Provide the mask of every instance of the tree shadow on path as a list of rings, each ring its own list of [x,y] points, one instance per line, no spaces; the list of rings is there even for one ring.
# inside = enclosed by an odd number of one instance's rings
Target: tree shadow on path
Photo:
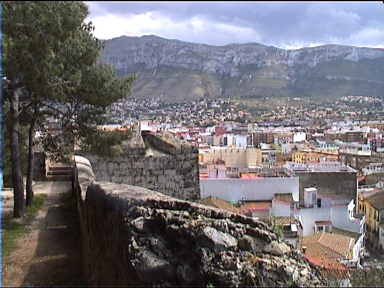
[[[63,286],[71,287],[78,286],[86,286],[82,280],[81,251],[81,239],[79,223],[75,201],[69,192],[64,194],[51,194],[46,201],[48,208],[46,216],[39,221],[39,230],[36,250],[25,277],[21,286],[48,286],[52,287]]]

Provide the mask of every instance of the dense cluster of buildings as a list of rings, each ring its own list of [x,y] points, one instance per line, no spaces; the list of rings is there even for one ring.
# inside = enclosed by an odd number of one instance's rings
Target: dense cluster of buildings
[[[163,101],[160,97],[154,98],[149,97],[144,99],[128,98],[113,104],[106,112],[111,124],[119,124],[124,125],[140,119],[144,115],[167,125],[177,123],[186,126],[204,127],[212,125],[219,125],[224,121],[235,121],[239,123],[253,123],[257,122],[259,126],[272,127],[284,126],[288,127],[298,126],[307,127],[313,124],[321,125],[329,120],[342,120],[346,119],[357,120],[384,120],[383,104],[377,97],[365,96],[347,96],[337,99],[312,99],[296,97],[273,98],[265,97],[250,99],[233,99],[229,98],[219,99],[202,98],[191,101],[176,103]]]
[[[199,148],[200,193],[203,203],[255,217],[270,224],[284,239],[303,252],[308,261],[318,266],[330,277],[345,284],[352,269],[365,268],[364,257],[369,254],[374,255],[384,252],[384,122],[360,119],[339,121],[334,109],[327,105],[323,107],[301,106],[294,111],[291,105],[281,106],[280,110],[293,116],[289,118],[272,111],[269,118],[264,118],[256,123],[247,121],[247,112],[242,111],[242,106],[229,101],[202,100],[187,104],[177,104],[174,108],[151,103],[158,116],[142,117],[139,123],[141,131],[167,131]],[[337,102],[339,106],[362,105],[367,109],[372,105],[377,105],[376,98],[359,96],[350,96]],[[129,127],[130,123],[125,123],[125,127]],[[169,109],[168,113],[161,113]]]
[[[384,192],[381,178],[384,174],[384,164],[380,162],[383,142],[383,127],[380,123],[368,122],[362,124],[350,122],[337,122],[321,129],[314,127],[259,127],[254,124],[245,124],[230,122],[208,127],[171,127],[165,128],[151,120],[142,120],[141,129],[154,131],[166,129],[178,137],[199,147],[200,181],[201,198],[225,201],[240,213],[266,221],[274,227],[280,227],[283,237],[298,249],[302,249],[308,260],[326,270],[339,280],[345,280],[351,269],[363,268],[363,259],[368,252],[384,251]]]

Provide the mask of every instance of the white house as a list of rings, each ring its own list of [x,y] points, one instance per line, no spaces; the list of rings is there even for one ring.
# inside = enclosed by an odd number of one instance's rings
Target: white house
[[[362,234],[364,234],[364,228],[365,218],[354,218],[352,214],[354,206],[351,204],[352,200],[349,203],[342,199],[332,198],[328,195],[321,195],[322,202],[321,207],[314,205],[313,207],[301,208],[296,211],[298,211],[296,215],[302,223],[303,229],[303,236],[307,236],[317,232],[325,231],[329,229],[331,231],[333,227],[352,232]]]
[[[294,143],[299,142],[305,141],[306,139],[306,133],[304,132],[298,132],[294,133],[293,137],[293,141]]]

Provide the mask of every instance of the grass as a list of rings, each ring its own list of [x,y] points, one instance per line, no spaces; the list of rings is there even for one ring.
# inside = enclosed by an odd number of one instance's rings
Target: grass
[[[36,215],[43,205],[46,199],[47,195],[43,194],[39,194],[34,196],[33,202],[31,206],[26,208],[25,217],[21,220],[10,217],[3,219],[3,226],[2,253],[3,256],[8,256],[16,247],[16,241],[28,231],[28,225]]]

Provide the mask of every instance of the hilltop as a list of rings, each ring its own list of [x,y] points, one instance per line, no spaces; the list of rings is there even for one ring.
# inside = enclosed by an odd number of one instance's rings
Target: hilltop
[[[121,77],[130,73],[137,73],[138,77],[132,91],[134,97],[156,98],[171,102],[178,102],[198,99],[202,97],[207,98],[232,97],[253,98],[268,96],[315,97],[338,97],[350,95],[365,95],[379,97],[383,96],[384,86],[384,49],[334,45],[329,45],[291,50],[286,50],[257,43],[233,44],[218,46],[199,44],[161,38],[153,35],[138,37],[132,37],[124,36],[104,41],[105,47],[101,56],[101,61],[113,65]]]

